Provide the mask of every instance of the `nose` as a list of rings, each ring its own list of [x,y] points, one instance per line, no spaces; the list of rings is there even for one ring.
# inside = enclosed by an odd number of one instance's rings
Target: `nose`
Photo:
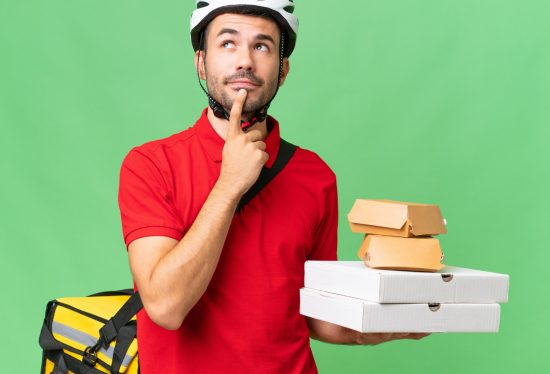
[[[252,54],[249,48],[240,48],[237,55],[237,59],[236,64],[237,70],[247,70],[252,71],[254,67],[254,63]]]

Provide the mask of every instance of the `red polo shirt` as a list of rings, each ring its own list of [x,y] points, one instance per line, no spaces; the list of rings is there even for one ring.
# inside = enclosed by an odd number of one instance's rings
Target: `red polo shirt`
[[[335,174],[315,153],[299,148],[286,167],[239,212],[235,214],[216,270],[207,290],[176,331],[168,331],[154,324],[143,309],[138,315],[138,339],[141,373],[146,374],[171,373],[253,373],[300,374],[317,372],[309,343],[309,334],[305,319],[299,313],[299,290],[303,285],[305,260],[336,260],[337,232],[337,195]],[[126,245],[139,238],[149,236],[165,236],[180,240],[194,221],[219,175],[224,143],[208,121],[205,111],[193,127],[167,138],[147,143],[131,150],[123,162],[120,176],[119,199],[124,237]],[[273,118],[268,117],[270,130],[266,142],[269,159],[265,167],[270,167],[276,158],[280,142],[279,125]]]

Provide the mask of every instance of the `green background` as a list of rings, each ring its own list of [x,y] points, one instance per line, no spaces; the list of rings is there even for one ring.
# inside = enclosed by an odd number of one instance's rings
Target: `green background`
[[[301,19],[301,28],[296,51],[291,60],[291,73],[270,112],[280,120],[284,138],[319,153],[338,176],[340,209],[339,258],[354,259],[361,237],[350,232],[345,217],[355,198],[383,198],[439,204],[448,222],[448,234],[440,238],[448,264],[511,274],[510,302],[502,307],[499,334],[437,334],[420,341],[399,341],[372,347],[335,346],[313,341],[312,345],[320,372],[451,373],[541,372],[550,367],[548,272],[548,250],[550,158],[550,3],[546,0],[295,1]],[[183,130],[193,124],[207,102],[196,81],[187,24],[195,1],[36,1],[0,2],[0,221],[2,338],[0,348],[3,373],[37,373],[41,359],[37,340],[46,302],[56,297],[81,295],[131,286],[117,204],[118,171],[123,157],[133,146]]]

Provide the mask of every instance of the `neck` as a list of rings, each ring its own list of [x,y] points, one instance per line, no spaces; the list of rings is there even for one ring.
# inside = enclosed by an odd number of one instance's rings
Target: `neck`
[[[227,120],[222,119],[215,116],[214,113],[210,107],[208,107],[207,117],[210,123],[216,132],[222,139],[226,140],[227,136],[228,129],[229,123]],[[254,131],[260,131],[262,135],[262,142],[266,139],[268,134],[267,127],[267,119],[262,122],[259,122],[253,125],[247,132]]]

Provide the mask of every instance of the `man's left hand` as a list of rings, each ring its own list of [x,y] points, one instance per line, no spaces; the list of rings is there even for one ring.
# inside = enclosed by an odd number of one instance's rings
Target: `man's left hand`
[[[329,343],[339,344],[362,345],[376,345],[395,340],[408,339],[419,340],[429,335],[428,333],[363,333],[341,326],[331,323],[315,319],[310,317],[306,317],[307,324],[310,332],[310,337],[313,339]]]
[[[356,333],[356,344],[363,345],[376,345],[390,341],[404,339],[419,340],[429,335],[429,333]]]

